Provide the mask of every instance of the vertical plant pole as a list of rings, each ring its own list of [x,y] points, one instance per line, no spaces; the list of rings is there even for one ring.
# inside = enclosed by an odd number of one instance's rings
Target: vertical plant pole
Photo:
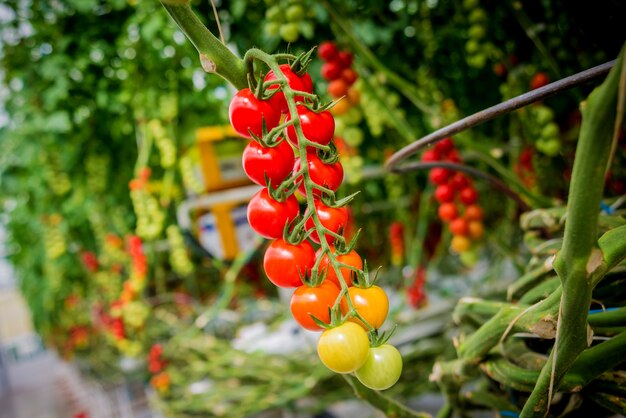
[[[587,323],[587,316],[591,302],[591,294],[594,287],[604,276],[608,267],[603,254],[598,246],[597,223],[607,169],[609,165],[616,131],[621,125],[623,113],[618,111],[618,102],[624,98],[626,77],[622,51],[619,58],[603,84],[592,92],[586,101],[581,104],[582,121],[568,198],[563,245],[554,262],[554,268],[560,279],[563,291],[560,303],[555,344],[531,394],[521,413],[521,417],[543,417],[547,415],[553,393],[578,356],[589,346],[592,333]]]

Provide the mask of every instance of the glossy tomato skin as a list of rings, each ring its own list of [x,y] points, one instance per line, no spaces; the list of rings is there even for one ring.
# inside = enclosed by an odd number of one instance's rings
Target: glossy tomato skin
[[[231,124],[237,133],[242,136],[247,138],[251,138],[249,130],[256,136],[261,137],[262,133],[263,119],[265,122],[267,131],[277,126],[281,116],[280,111],[270,99],[265,101],[257,99],[252,91],[248,88],[244,88],[236,93],[229,105],[229,116]]]
[[[328,110],[317,113],[309,109],[303,105],[298,105],[297,110],[300,120],[302,130],[305,138],[313,142],[323,145],[328,145],[333,138],[335,129],[335,123],[333,115]],[[298,139],[294,126],[287,127],[287,135],[292,144],[298,146]],[[288,115],[284,122],[291,120],[290,114]]]
[[[393,346],[389,344],[384,344],[378,347],[374,347],[370,348],[366,361],[360,368],[356,370],[355,374],[359,381],[365,386],[374,390],[384,390],[389,388],[395,384],[399,379],[402,372],[402,358],[398,350]]]
[[[450,185],[446,184],[438,185],[434,193],[435,199],[441,203],[450,202],[454,201],[454,189]]]
[[[440,219],[444,222],[449,222],[457,218],[458,214],[457,208],[455,204],[451,202],[446,202],[448,203],[443,203],[439,206],[438,211],[438,215]]]
[[[349,287],[348,291],[353,305],[357,311],[373,328],[378,329],[382,326],[388,314],[389,308],[389,300],[384,290],[378,286],[374,285],[368,288]],[[341,310],[344,315],[349,312],[349,306],[345,297],[341,302]],[[360,319],[353,317],[348,320],[354,322],[361,326],[367,331],[367,327]]]
[[[288,142],[284,140],[274,147],[265,147],[255,141],[250,142],[243,151],[242,160],[243,169],[251,180],[259,185],[266,186],[266,174],[272,186],[276,187],[292,172],[295,161],[295,157],[292,149]]]
[[[335,43],[328,41],[320,44],[318,50],[318,55],[322,60],[327,61],[332,61],[336,59],[339,51]]]
[[[276,286],[286,288],[294,288],[302,285],[302,281],[301,277],[310,272],[315,262],[315,252],[312,246],[307,240],[297,245],[293,245],[282,239],[277,239],[270,244],[264,256],[264,269],[269,280]]]
[[[336,191],[342,183],[344,174],[342,166],[338,159],[335,163],[328,164],[322,161],[317,155],[316,151],[312,149],[313,150],[307,151],[307,163],[311,179],[314,183],[327,188],[333,191]],[[294,167],[294,171],[298,171],[300,168],[301,160],[297,157]],[[305,188],[303,183],[301,183],[298,189],[302,194],[306,193]],[[319,190],[315,189],[313,191],[314,195],[320,195]]]
[[[248,205],[247,211],[247,215],[250,226],[260,235],[269,239],[274,239],[282,237],[284,228],[286,223],[296,218],[299,212],[299,205],[294,195],[288,196],[283,203],[274,199],[269,193],[267,188],[263,188],[252,197]]]
[[[479,196],[477,191],[473,188],[473,187],[469,186],[461,190],[459,194],[459,197],[462,203],[466,205],[471,205],[475,203],[478,199]]]
[[[359,326],[351,322],[346,322],[337,327],[326,330],[322,333],[318,342],[317,349],[320,359],[325,366],[336,373],[344,374],[353,372],[363,365],[367,359],[369,351],[369,341],[366,332]]]
[[[324,281],[320,286],[312,287],[305,284],[297,288],[291,297],[290,306],[291,311],[294,318],[303,328],[313,331],[318,331],[322,330],[311,317],[311,315],[326,323],[330,322],[329,308],[332,308],[341,290],[333,283],[329,281]]]
[[[322,202],[316,199],[315,204],[315,209],[322,225],[335,233],[344,232],[348,224],[349,218],[349,212],[347,207],[336,208],[327,206]],[[308,230],[314,229],[314,222],[311,216],[305,223],[305,229]],[[320,240],[318,233],[314,230],[309,237],[313,241],[319,244]],[[335,238],[329,234],[325,234],[326,241],[330,244],[334,243]]]
[[[293,90],[302,91],[308,93],[312,93],[312,89],[313,87],[310,75],[304,74],[302,77],[297,75],[291,68],[289,64],[283,64],[279,67],[286,78],[289,85]],[[288,108],[286,100],[282,91],[279,91],[274,94],[270,100],[279,108],[282,113],[288,113]],[[277,78],[273,71],[270,71],[265,77],[264,81],[276,80]],[[295,101],[302,101],[304,97],[300,96],[296,96]],[[274,85],[270,85],[270,88],[279,86],[276,84]]]
[[[325,281],[329,281],[340,287],[341,286],[338,276],[329,260],[328,255],[324,255],[320,261],[319,270],[321,272],[326,271],[326,276]],[[336,256],[337,261],[347,265],[349,265],[361,270],[363,269],[363,261],[359,254],[354,249],[348,253]],[[353,270],[346,267],[341,267],[340,270],[345,282],[347,286],[352,286],[352,278]],[[331,253],[335,253],[336,249],[331,244]],[[321,254],[321,248],[318,252],[318,258]]]

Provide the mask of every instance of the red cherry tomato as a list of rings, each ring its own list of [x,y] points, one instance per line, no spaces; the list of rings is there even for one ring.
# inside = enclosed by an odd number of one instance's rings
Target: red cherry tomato
[[[347,68],[351,67],[353,60],[353,56],[350,52],[346,51],[342,51],[337,54],[337,60],[341,66],[343,68]]]
[[[324,61],[332,61],[336,59],[339,51],[335,43],[328,41],[320,44],[318,51],[318,56]]]
[[[292,172],[295,161],[294,153],[291,147],[287,141],[283,140],[277,145],[273,147],[264,147],[256,141],[250,142],[243,151],[242,160],[243,168],[249,178],[254,182],[260,185],[266,186],[266,175],[272,186],[276,187]]]
[[[358,78],[358,73],[354,70],[351,68],[345,68],[341,73],[341,78],[350,86],[355,83]]]
[[[450,180],[450,185],[456,190],[461,190],[470,185],[470,180],[462,173],[456,173]]]
[[[325,280],[319,287],[311,287],[307,285],[299,286],[292,295],[290,303],[290,307],[293,317],[303,328],[313,331],[319,331],[323,329],[311,318],[311,314],[323,322],[328,323],[330,322],[329,308],[332,308],[341,290],[332,282]]]
[[[439,161],[440,157],[438,153],[433,149],[430,149],[425,151],[422,155],[421,160],[424,162],[430,162]]]
[[[461,190],[459,196],[462,203],[466,205],[471,205],[475,203],[478,199],[479,196],[477,191],[476,191],[473,187],[469,186]]]
[[[450,222],[450,230],[453,235],[458,236],[464,236],[468,235],[469,230],[468,227],[468,223],[466,219],[462,218],[456,218]]]
[[[311,150],[307,152],[307,163],[311,180],[316,184],[327,188],[333,191],[337,190],[343,180],[343,168],[339,160],[331,164],[324,163],[317,155],[316,150]],[[301,160],[297,158],[294,167],[294,171],[298,171],[300,168]],[[303,195],[305,192],[305,188],[303,183],[300,183],[299,189]],[[314,188],[313,193],[316,195],[320,195],[320,191]]]
[[[299,206],[297,200],[294,195],[290,195],[283,203],[270,196],[267,188],[263,188],[252,197],[248,205],[247,212],[248,221],[253,230],[263,237],[271,239],[279,238],[283,236],[283,231],[286,223],[296,218],[299,212]]]
[[[335,128],[335,123],[333,115],[328,110],[317,113],[302,105],[297,105],[297,112],[300,119],[301,126],[304,136],[309,140],[324,145],[329,144],[333,137]],[[298,143],[296,131],[293,125],[287,127],[287,136],[292,143],[297,146]],[[292,120],[289,114],[284,121]]]
[[[307,74],[299,76],[292,70],[289,64],[283,64],[279,66],[289,85],[293,90],[302,91],[308,93],[312,93],[312,82]],[[278,91],[273,95],[271,100],[276,104],[282,113],[288,113],[288,107],[284,95],[282,91]],[[277,78],[273,71],[270,71],[265,77],[264,82],[278,79]],[[303,100],[302,96],[296,96],[295,101],[301,101]],[[278,88],[277,84],[270,85],[270,89],[273,87]]]
[[[448,203],[443,203],[439,206],[438,211],[438,215],[440,219],[444,222],[449,222],[457,218],[458,214],[457,208],[455,204],[451,202],[446,202]]]
[[[320,272],[326,272],[325,282],[329,281],[335,284],[339,287],[341,287],[340,281],[336,272],[329,259],[328,255],[325,254],[320,261],[319,268]],[[354,267],[359,270],[363,270],[363,261],[359,254],[354,250],[353,250],[346,254],[341,254],[336,256],[336,260],[341,263]],[[347,286],[352,286],[352,277],[354,270],[347,267],[340,267],[341,274]],[[337,251],[331,244],[330,250],[333,254]],[[318,250],[317,254],[318,258],[321,254],[321,250]]]
[[[429,177],[430,181],[434,184],[441,185],[447,183],[452,174],[448,169],[437,167],[430,170]]]
[[[447,184],[437,186],[435,190],[435,199],[441,203],[448,202],[452,202],[454,199],[454,190],[451,186]]]
[[[440,141],[435,144],[435,148],[436,152],[440,155],[446,155],[454,149],[454,145],[453,141],[451,137],[448,137]]]
[[[282,239],[277,239],[271,243],[264,256],[264,269],[269,280],[278,287],[291,288],[302,286],[302,277],[309,273],[315,262],[315,252],[312,246],[307,240],[297,245],[292,245]]]
[[[530,85],[531,89],[537,89],[546,85],[550,82],[549,76],[544,72],[537,72],[532,78],[530,82]]]
[[[321,66],[321,74],[324,79],[329,81],[336,80],[340,78],[342,74],[342,69],[337,61],[333,61],[331,62],[327,62]]]
[[[255,135],[260,137],[262,134],[262,124],[264,119],[267,130],[268,131],[277,126],[280,119],[280,111],[271,100],[264,101],[257,99],[249,88],[244,88],[236,93],[229,105],[229,115],[231,124],[237,133],[246,138],[251,138],[249,130]]]
[[[331,231],[339,233],[341,229],[344,233],[348,225],[349,217],[349,212],[347,207],[335,208],[327,206],[322,202],[315,200],[315,209],[322,225]],[[309,217],[304,225],[307,231],[314,228],[314,222],[312,217]],[[309,238],[316,243],[320,243],[320,239],[317,231],[313,231]],[[329,234],[325,234],[326,240],[330,245],[334,242],[335,238]]]

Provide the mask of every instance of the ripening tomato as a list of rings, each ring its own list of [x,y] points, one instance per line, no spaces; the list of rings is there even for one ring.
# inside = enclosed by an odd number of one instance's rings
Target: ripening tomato
[[[237,133],[246,138],[251,138],[249,131],[261,138],[263,122],[264,121],[268,132],[279,124],[281,113],[271,100],[261,100],[255,97],[254,93],[248,88],[244,88],[236,93],[229,105],[229,116],[231,124]]]
[[[322,65],[321,70],[321,74],[324,79],[330,81],[336,80],[340,78],[342,74],[342,69],[339,64],[335,61],[331,62],[328,62]]]
[[[364,364],[367,359],[369,351],[369,340],[365,331],[359,326],[351,322],[346,322],[337,327],[330,329],[324,331],[320,337],[317,347],[318,355],[325,366],[334,372],[344,374],[353,372]]]
[[[375,329],[379,329],[386,319],[389,309],[389,300],[384,290],[378,286],[374,285],[368,288],[349,287],[348,292],[353,305],[357,312]],[[349,312],[349,306],[345,296],[340,303],[341,310],[344,315]],[[353,317],[348,320],[356,323],[368,331],[367,327],[359,318]]]
[[[303,105],[297,105],[297,111],[304,137],[313,142],[323,145],[328,145],[333,138],[335,129],[335,121],[333,116],[330,111],[326,110],[321,112],[315,112]],[[298,146],[298,140],[295,127],[292,125],[287,128],[287,134],[288,138],[294,145]],[[285,122],[291,121],[291,116],[287,115]]]
[[[475,221],[470,221],[468,224],[469,236],[474,240],[476,240],[481,239],[484,233],[484,228],[482,223],[479,219]]]
[[[308,93],[312,93],[312,82],[309,75],[305,74],[302,76],[298,76],[291,68],[289,64],[280,64],[280,69],[287,81],[291,89]],[[278,91],[273,95],[271,100],[282,113],[288,113],[288,108],[286,100],[282,91]],[[269,71],[264,80],[265,82],[278,79],[277,78],[273,71]],[[295,101],[302,101],[304,97],[300,96],[295,96]],[[270,89],[279,87],[278,84],[271,84],[269,87]]]
[[[453,236],[450,246],[451,250],[457,253],[461,253],[466,251],[470,249],[471,243],[470,239],[468,237],[457,235],[458,236]]]
[[[456,236],[458,235],[461,236],[465,236],[469,234],[468,224],[467,220],[463,218],[457,218],[450,222],[450,223],[449,227],[452,234]]]
[[[350,86],[354,84],[358,78],[358,73],[354,70],[351,68],[345,68],[341,73],[341,78]]]
[[[269,280],[278,287],[291,288],[302,286],[302,277],[308,274],[315,263],[315,251],[312,246],[308,241],[304,241],[296,245],[291,244],[282,239],[277,239],[271,243],[265,253],[263,263],[265,272]]]
[[[337,286],[341,287],[340,281],[334,268],[330,262],[328,255],[326,253],[322,258],[319,265],[319,271],[322,272],[326,271],[326,275],[325,282],[328,281],[335,283]],[[336,260],[341,263],[351,266],[359,270],[363,270],[363,262],[361,257],[355,250],[351,250],[349,253],[337,255]],[[355,271],[347,267],[340,267],[341,274],[347,286],[352,286],[352,276]],[[335,247],[331,245],[330,248],[332,254],[336,253]],[[318,258],[321,254],[321,248],[317,253]]]
[[[316,213],[322,225],[329,230],[338,234],[343,234],[348,225],[349,217],[349,212],[347,207],[345,206],[338,208],[331,207],[318,200],[316,200],[314,204]],[[305,222],[305,228],[307,231],[315,228],[314,222],[312,216]],[[313,242],[320,243],[320,239],[317,231],[314,230],[309,237]],[[326,241],[331,245],[336,238],[329,234],[325,234]]]
[[[398,350],[393,346],[389,344],[384,344],[378,347],[374,347],[370,348],[366,361],[360,368],[356,370],[355,374],[359,381],[365,386],[374,390],[384,390],[389,388],[395,384],[399,379],[402,372],[402,358]]]
[[[441,185],[447,183],[450,178],[452,173],[448,170],[440,167],[432,168],[429,173],[429,177],[430,181],[434,184]]]
[[[318,56],[324,61],[332,61],[336,59],[339,51],[335,43],[328,41],[320,44],[318,50]]]
[[[343,180],[343,168],[339,160],[330,164],[323,162],[319,157],[315,149],[311,149],[307,151],[307,163],[311,180],[316,184],[334,191],[338,189]],[[298,171],[300,168],[301,160],[297,157],[294,167],[294,171]],[[299,187],[302,194],[306,194],[304,183],[302,182]],[[318,189],[313,190],[314,195],[320,195],[321,193]],[[302,178],[301,175],[298,180]]]
[[[479,205],[475,204],[466,207],[464,212],[463,217],[469,221],[479,221],[483,219],[483,213],[482,209]]]
[[[331,113],[335,116],[339,116],[345,114],[349,111],[352,106],[352,102],[345,98],[338,101],[333,104],[332,108],[330,108]]]
[[[447,184],[438,185],[434,192],[435,199],[441,203],[448,202],[452,202],[454,199],[454,190],[451,186]]]
[[[532,90],[537,89],[546,85],[550,82],[549,76],[544,72],[537,72],[532,78],[530,82],[530,86]]]
[[[457,208],[455,204],[451,202],[447,202],[441,204],[438,209],[438,215],[440,219],[444,222],[449,222],[457,218],[458,214]]]
[[[313,331],[319,331],[323,329],[311,318],[311,314],[324,323],[330,323],[330,308],[332,308],[341,290],[332,282],[325,280],[320,286],[314,287],[306,285],[299,286],[292,295],[290,303],[290,309],[294,318],[303,328]]]
[[[473,187],[469,186],[461,190],[459,194],[459,197],[462,203],[466,205],[471,205],[475,203],[478,199],[479,196],[477,191],[476,191]]]
[[[272,186],[276,187],[292,172],[295,161],[294,153],[291,147],[287,141],[283,140],[277,145],[273,147],[265,147],[255,141],[251,141],[246,147],[243,152],[242,161],[243,168],[249,178],[254,182],[262,186],[266,186],[266,175]]]
[[[329,95],[334,98],[339,98],[348,95],[349,85],[342,79],[337,79],[330,82],[327,90]]]
[[[275,199],[271,196],[267,188],[263,188],[252,197],[248,205],[247,212],[248,221],[252,229],[260,235],[266,238],[273,239],[282,237],[286,223],[296,218],[299,212],[299,205],[297,200],[293,194],[289,196],[282,202]]]

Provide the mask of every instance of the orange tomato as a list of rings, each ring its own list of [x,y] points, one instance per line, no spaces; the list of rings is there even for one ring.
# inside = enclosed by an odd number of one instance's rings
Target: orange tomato
[[[341,285],[339,279],[335,270],[330,262],[327,254],[325,254],[320,262],[319,269],[320,273],[326,271],[326,280],[329,280],[334,283],[341,289]],[[337,255],[336,258],[338,262],[354,267],[360,270],[363,268],[363,263],[359,254],[354,250],[353,250],[347,254]],[[340,270],[347,287],[352,285],[352,275],[354,270],[347,267],[341,267]],[[331,245],[331,252],[334,254],[337,250]],[[318,257],[320,253],[318,250]]]
[[[352,304],[361,317],[373,327],[377,329],[381,327],[387,317],[389,308],[389,300],[384,290],[378,286],[374,285],[368,288],[349,287],[348,291]],[[348,300],[344,297],[340,305],[342,313],[345,314],[349,312]],[[353,317],[348,320],[354,322],[360,325],[366,330],[368,330],[367,326],[357,317]]]

